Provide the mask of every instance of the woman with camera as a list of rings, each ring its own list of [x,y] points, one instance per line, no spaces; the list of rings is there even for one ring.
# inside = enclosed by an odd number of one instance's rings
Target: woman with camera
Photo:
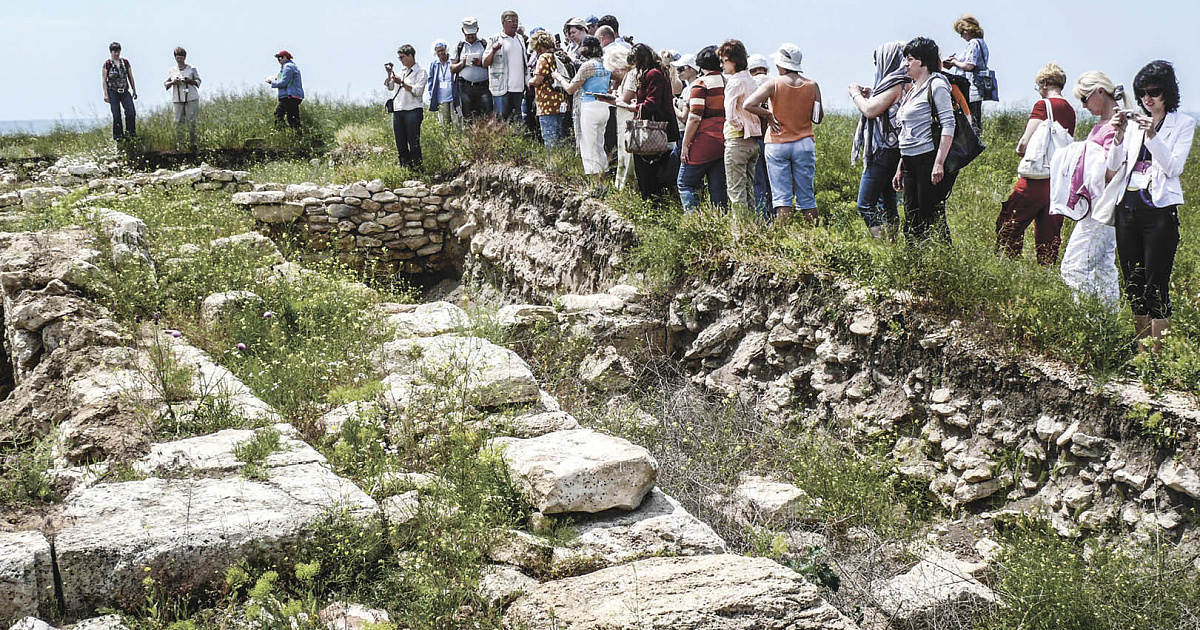
[[[422,158],[420,143],[420,136],[424,110],[422,96],[428,81],[428,73],[416,64],[415,49],[411,44],[404,44],[396,51],[404,70],[399,75],[395,74],[393,63],[384,64],[387,75],[384,84],[386,89],[394,91],[390,101],[392,116],[392,123],[398,154],[399,164],[414,168],[421,164]]]
[[[1091,294],[1107,307],[1115,309],[1119,301],[1119,287],[1116,268],[1116,245],[1114,228],[1093,216],[1098,208],[1093,207],[1085,217],[1077,221],[1065,246],[1059,272],[1066,284],[1075,290]],[[1087,142],[1098,145],[1107,153],[1111,148],[1115,134],[1115,113],[1128,106],[1128,100],[1123,86],[1115,85],[1106,74],[1096,71],[1089,71],[1080,75],[1073,90],[1074,95],[1088,112],[1100,118],[1087,136]],[[1083,173],[1086,153],[1072,172]],[[1102,202],[1103,198],[1096,198],[1097,206]],[[1111,173],[1105,180],[1111,180]]]
[[[1126,183],[1125,193],[1115,210],[1116,247],[1123,279],[1124,294],[1133,312],[1137,337],[1142,349],[1159,349],[1167,331],[1172,310],[1169,293],[1170,278],[1179,241],[1179,206],[1184,203],[1180,179],[1192,145],[1196,122],[1189,116],[1177,112],[1180,99],[1178,82],[1172,64],[1159,59],[1146,65],[1135,76],[1133,87],[1140,110],[1116,115],[1112,124],[1115,133],[1107,167]]]

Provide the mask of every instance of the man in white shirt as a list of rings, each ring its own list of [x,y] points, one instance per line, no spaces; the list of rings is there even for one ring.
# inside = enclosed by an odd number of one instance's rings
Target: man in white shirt
[[[176,64],[169,69],[167,78],[164,82],[164,88],[171,91],[174,114],[176,149],[182,148],[184,123],[186,122],[188,133],[188,151],[195,152],[198,147],[197,135],[199,98],[198,89],[201,81],[197,70],[186,63],[187,50],[178,46],[174,51]]]
[[[501,14],[502,31],[492,38],[482,65],[489,69],[489,88],[493,98],[493,109],[497,119],[518,123],[521,115],[521,108],[527,83],[527,73],[528,53],[524,39],[518,34],[519,18],[515,11],[506,11]]]
[[[482,62],[487,50],[487,44],[478,37],[479,26],[476,17],[466,17],[462,22],[462,31],[465,39],[458,43],[450,67],[456,78],[461,106],[461,113],[465,121],[469,121],[489,116],[493,105],[488,83],[488,72]]]

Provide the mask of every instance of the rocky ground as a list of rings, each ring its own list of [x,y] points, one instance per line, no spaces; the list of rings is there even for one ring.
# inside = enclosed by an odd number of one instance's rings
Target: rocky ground
[[[370,314],[390,335],[370,357],[382,387],[378,396],[332,408],[319,419],[320,438],[336,444],[345,426],[392,422],[420,408],[423,425],[404,428],[424,440],[439,440],[440,418],[471,417],[472,428],[492,436],[481,452],[497,454],[533,514],[490,550],[479,589],[511,628],[844,628],[931,627],[961,614],[965,624],[1001,600],[987,584],[998,546],[989,536],[997,522],[1015,515],[1040,514],[1065,536],[1122,528],[1138,536],[1190,537],[1188,514],[1200,492],[1193,427],[1200,408],[1185,396],[1150,397],[1133,384],[1099,384],[1059,366],[1002,357],[956,335],[954,323],[903,321],[904,295],[880,301],[831,279],[780,280],[745,270],[693,281],[663,301],[615,278],[624,224],[596,204],[573,198],[553,208],[551,185],[532,175],[497,171],[470,175],[439,190],[428,230],[451,230],[475,282],[499,277],[497,296],[521,295],[546,304],[508,303],[484,319],[459,308],[481,299],[465,286],[438,303],[377,303]],[[95,227],[0,233],[4,342],[0,443],[24,444],[52,435],[50,479],[62,502],[9,514],[0,534],[0,625],[42,630],[38,617],[76,621],[72,628],[118,627],[120,618],[93,616],[110,607],[132,613],[145,598],[148,576],[163,593],[201,593],[237,561],[281,558],[333,511],[389,527],[410,524],[446,481],[395,469],[384,474],[411,489],[382,497],[380,477],[366,481],[337,474],[311,434],[308,439],[216,359],[157,321],[123,326],[92,298],[96,265],[186,266],[189,259],[155,260],[145,242],[154,236],[137,217],[101,208],[105,201],[153,187],[228,191],[272,232],[283,223],[327,217],[343,205],[387,216],[383,204],[433,197],[431,190],[383,190],[370,181],[323,192],[249,183],[244,173],[208,168],[113,178],[103,166],[61,164],[47,167],[38,178],[61,187],[26,186],[0,196],[0,217],[16,223],[78,196]],[[655,428],[661,419],[628,395],[644,382],[647,353],[676,358],[683,380],[697,391],[747,403],[769,421],[853,447],[883,442],[900,475],[922,484],[945,511],[910,540],[876,540],[868,523],[833,533],[810,527],[816,503],[787,470],[750,466],[731,483],[712,483],[707,495],[670,496],[660,485],[680,477],[651,454],[655,447],[605,432],[605,421],[564,410],[523,357],[493,341],[484,324],[512,339],[554,331],[592,344],[571,371],[593,401],[633,401],[620,407],[623,421]],[[259,233],[214,240],[208,247],[249,251],[286,281],[304,274]],[[218,405],[244,428],[204,431],[165,441],[156,428],[164,417],[198,418]],[[837,566],[847,587],[840,596],[819,589],[792,562],[814,548]],[[261,303],[257,294],[229,290],[205,298],[197,316],[209,323]],[[324,624],[342,629],[388,618],[386,612],[339,602],[321,613]],[[732,528],[785,541],[783,552],[750,558],[718,532]],[[368,218],[345,225],[354,247]],[[301,210],[272,214],[255,207],[290,203]],[[1145,430],[1153,413],[1172,439]],[[580,268],[571,255],[602,261]],[[596,240],[598,221],[612,238]]]

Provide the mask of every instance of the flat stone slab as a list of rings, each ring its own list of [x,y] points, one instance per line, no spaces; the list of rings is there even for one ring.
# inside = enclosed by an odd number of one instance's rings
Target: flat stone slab
[[[539,400],[539,387],[528,365],[513,352],[480,338],[450,335],[400,340],[386,343],[376,359],[381,370],[396,375],[414,375],[443,388],[463,388],[469,404],[486,407],[533,402]]]
[[[657,475],[658,464],[647,450],[624,439],[610,436],[587,429],[578,429],[551,433],[528,439],[502,437],[491,440],[490,445],[501,450],[515,482],[524,490],[536,508],[546,514],[573,512],[594,513],[616,508],[630,510],[636,509],[653,486]]]
[[[470,318],[464,310],[448,302],[441,301],[418,305],[410,311],[396,313],[388,316],[388,323],[396,328],[397,338],[428,337],[456,332],[471,325]]]
[[[143,601],[142,580],[149,576],[170,592],[194,591],[213,581],[227,567],[244,559],[282,557],[312,524],[329,511],[344,508],[361,518],[379,512],[374,501],[348,480],[339,477],[322,463],[308,463],[268,469],[268,481],[254,481],[241,478],[151,479],[85,487],[67,498],[63,529],[56,538],[56,550],[67,614],[78,615],[90,613],[104,606],[131,607]]]
[[[819,596],[817,589],[798,573],[767,559],[723,554],[682,558],[650,558],[572,578],[539,584],[511,605],[504,616],[505,628],[585,630],[853,630],[855,625]]]
[[[611,511],[584,518],[573,526],[576,536],[567,547],[555,549],[555,564],[578,562],[609,566],[648,556],[685,556],[727,553],[726,543],[714,530],[684,509],[674,498],[655,488],[645,498],[640,506],[633,512]]]
[[[234,456],[234,450],[239,444],[249,441],[264,429],[253,430],[229,429],[212,434],[170,442],[154,444],[151,448],[151,452],[133,465],[134,470],[144,474],[165,477],[178,476],[189,472],[198,473],[231,472],[239,469],[246,463]],[[263,464],[268,469],[301,464],[326,463],[326,458],[305,442],[297,438],[296,430],[289,424],[278,424],[271,428],[279,433],[279,449],[269,454]]]
[[[48,540],[39,532],[28,531],[13,533],[0,533],[0,628],[6,628],[25,617],[35,617],[41,612],[48,613],[53,609],[54,595],[51,564],[51,550]]]

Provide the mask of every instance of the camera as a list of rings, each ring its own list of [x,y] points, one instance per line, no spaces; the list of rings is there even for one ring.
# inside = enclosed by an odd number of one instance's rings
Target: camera
[[[1133,119],[1141,115],[1140,111],[1133,109],[1127,109],[1120,112],[1126,119]]]

